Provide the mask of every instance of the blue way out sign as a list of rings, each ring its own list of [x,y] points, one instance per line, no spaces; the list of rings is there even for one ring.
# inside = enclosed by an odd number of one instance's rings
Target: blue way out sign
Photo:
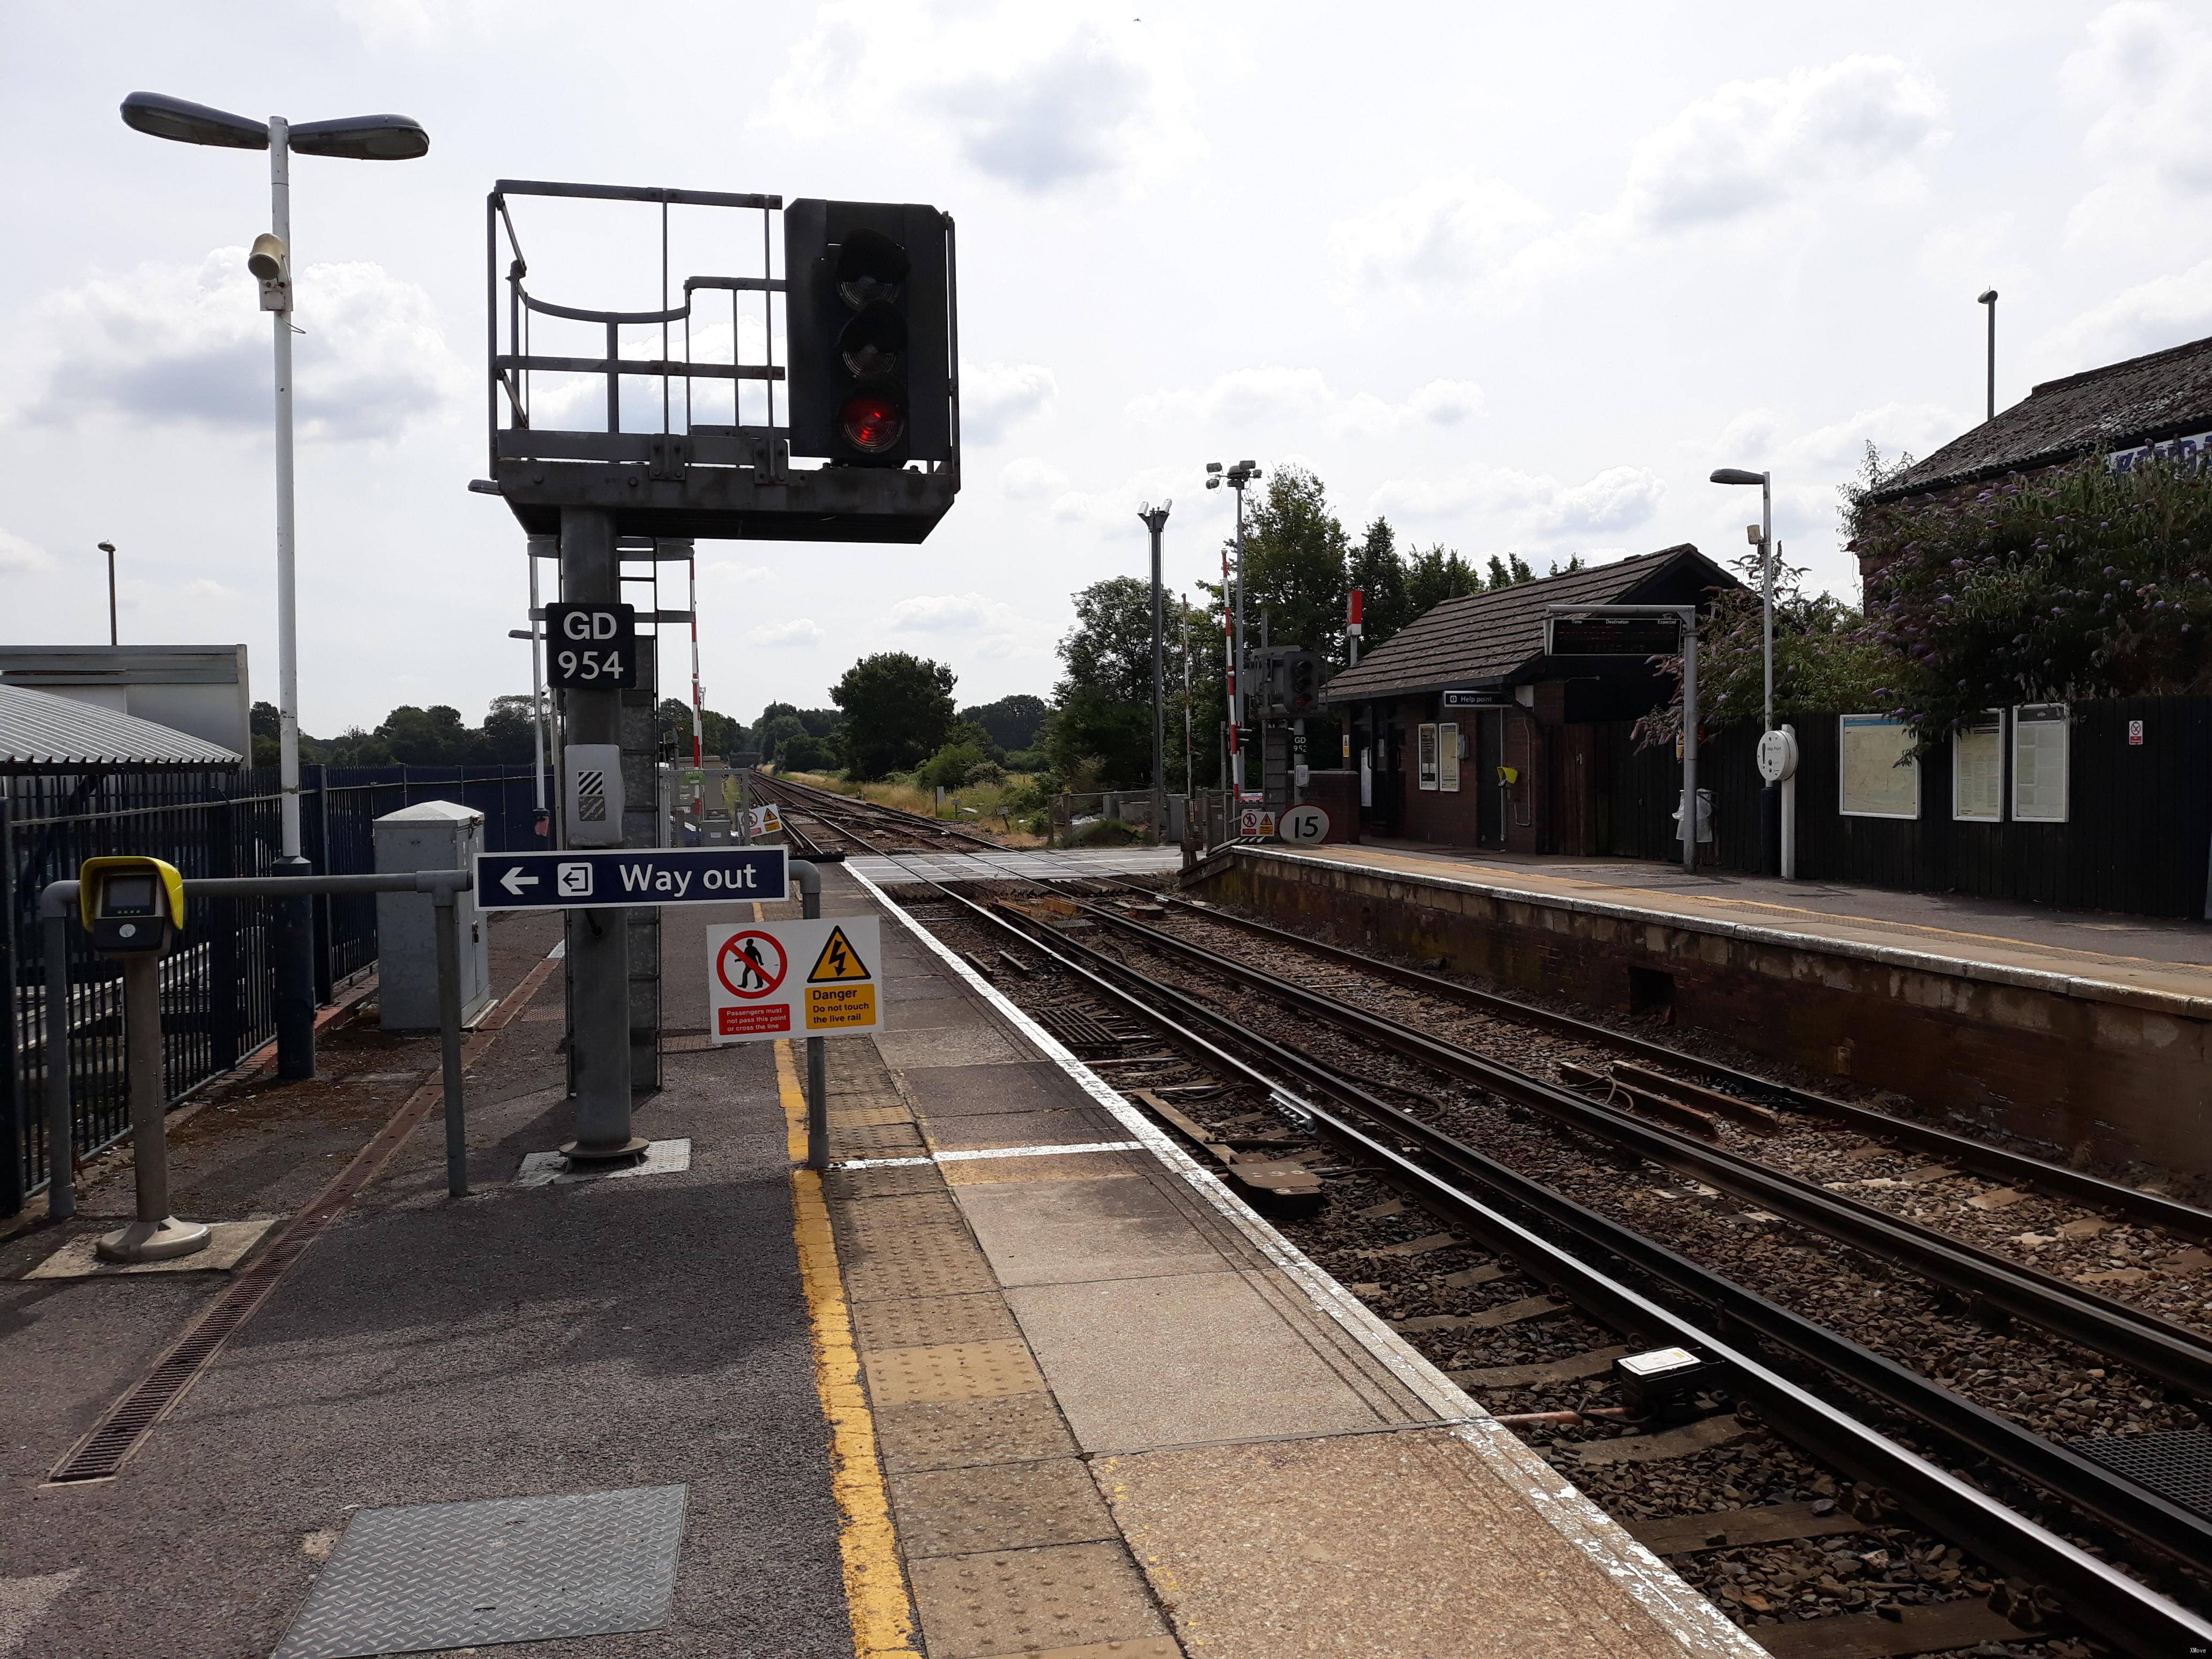
[[[781,901],[788,896],[787,853],[782,848],[723,848],[485,854],[478,856],[476,871],[476,903],[480,910],[592,908],[672,904],[725,903],[738,900]]]

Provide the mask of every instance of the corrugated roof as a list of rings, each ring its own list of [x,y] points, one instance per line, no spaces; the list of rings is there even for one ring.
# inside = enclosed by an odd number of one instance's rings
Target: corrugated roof
[[[0,683],[0,766],[55,768],[98,765],[234,767],[243,760],[239,754],[176,729],[67,697]]]
[[[1888,500],[2159,441],[2212,430],[2212,337],[2038,385],[2027,398],[1936,451],[1874,492],[1874,501]]]
[[[1687,603],[1694,592],[1739,584],[1690,544],[1684,544],[1653,553],[1445,601],[1433,608],[1323,688],[1323,702],[1341,702],[1505,681],[1543,662],[1543,607],[1549,604]]]

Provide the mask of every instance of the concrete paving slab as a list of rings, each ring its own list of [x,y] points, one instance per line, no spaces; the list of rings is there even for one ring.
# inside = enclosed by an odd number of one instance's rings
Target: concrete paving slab
[[[878,1449],[889,1473],[1031,1461],[1073,1454],[1079,1449],[1051,1395],[1039,1392],[1000,1398],[916,1402],[895,1406],[876,1405],[874,1411]]]
[[[1115,1525],[1083,1461],[1068,1457],[1030,1462],[1007,1463],[982,1468],[922,1472],[893,1477],[890,1484],[903,1551],[913,1559],[1118,1540]]]
[[[1048,1644],[1061,1647],[1168,1634],[1141,1577],[1119,1544],[1083,1543],[1046,1549],[945,1557],[915,1561],[910,1568],[916,1603],[931,1659],[989,1659],[990,1656],[1030,1652]]]
[[[901,1071],[1018,1062],[1033,1057],[1019,1051],[992,1025],[978,1024],[915,1030],[888,1030],[877,1033],[873,1042],[887,1064]]]
[[[1242,1273],[1218,1272],[1009,1289],[1008,1300],[1081,1447],[1096,1452],[1374,1429],[1383,1421],[1369,1402],[1264,1299]]]
[[[574,1164],[556,1149],[526,1155],[513,1184],[519,1188],[584,1182],[678,1173],[690,1167],[691,1143],[688,1138],[649,1142],[643,1154],[634,1162],[601,1164]]]
[[[100,1234],[88,1234],[74,1238],[22,1276],[27,1279],[75,1279],[184,1273],[227,1271],[234,1267],[281,1218],[266,1217],[246,1221],[209,1223],[210,1238],[207,1247],[191,1255],[156,1261],[116,1263],[101,1261],[95,1253]]]
[[[1149,1176],[1150,1153],[1138,1143],[1125,1143],[1126,1149],[1072,1151],[1066,1153],[1030,1152],[1022,1157],[945,1158],[938,1165],[947,1187],[963,1187],[1004,1182],[1095,1179],[1111,1175]]]
[[[1571,1547],[1460,1436],[1443,1429],[1147,1453],[1097,1460],[1092,1472],[1189,1650],[1222,1659],[1333,1659],[1348,1651],[1437,1659],[1679,1659],[1683,1654],[1755,1654],[1755,1646],[1721,1630],[1721,1618],[1665,1620],[1599,1564]],[[1654,1580],[1668,1577],[1650,1560]]]
[[[1218,1249],[1189,1225],[1186,1214],[1142,1175],[1123,1175],[1033,1182],[1012,1181],[957,1188],[959,1205],[1002,1284],[1008,1287],[1193,1273],[1219,1273],[1224,1265]]]
[[[933,1148],[939,1151],[1057,1145],[1092,1145],[1127,1139],[1127,1132],[1106,1113],[1091,1106],[1071,1106],[1013,1113],[924,1118],[922,1127]]]
[[[1022,1060],[1007,1063],[933,1069],[920,1095],[919,1111],[932,1121],[948,1117],[994,1114],[1088,1103],[1088,1098],[1053,1061]]]

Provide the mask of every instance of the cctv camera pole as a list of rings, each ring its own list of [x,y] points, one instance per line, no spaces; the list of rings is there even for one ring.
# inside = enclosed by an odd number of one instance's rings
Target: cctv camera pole
[[[280,736],[281,855],[274,868],[281,875],[302,878],[313,871],[302,851],[297,677],[292,314],[293,308],[289,196],[289,128],[285,118],[271,117],[269,123],[272,232],[284,252],[278,304],[273,308]],[[274,901],[271,946],[279,1076],[286,1080],[313,1078],[316,1071],[313,900],[302,897]]]
[[[1155,842],[1164,842],[1166,822],[1166,799],[1164,752],[1163,562],[1162,537],[1172,502],[1147,507],[1139,515],[1150,532],[1151,566],[1152,702],[1152,817]]]
[[[1986,401],[1986,419],[1993,421],[1995,413],[1995,329],[1996,305],[1999,296],[1996,290],[1990,289],[1978,297],[1978,302],[1984,305],[1987,313]]]
[[[116,580],[116,547],[112,542],[103,542],[97,544],[106,556],[107,565],[107,580],[111,629],[111,647],[119,644],[119,632],[118,623]]]
[[[615,1160],[644,1151],[646,1143],[632,1135],[628,931],[625,910],[583,908],[567,911],[566,947],[571,991],[571,1053],[576,1138],[561,1149],[572,1160]],[[622,598],[613,516],[596,508],[562,507],[560,520],[561,594],[566,603],[617,604]],[[619,690],[567,688],[562,692],[563,747],[571,744],[617,744],[621,739]],[[562,767],[564,844],[573,827],[565,821],[574,799],[573,769],[565,761]]]

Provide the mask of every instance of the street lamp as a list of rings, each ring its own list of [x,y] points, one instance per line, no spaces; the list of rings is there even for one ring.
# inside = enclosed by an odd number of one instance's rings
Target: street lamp
[[[275,403],[282,851],[276,867],[280,873],[305,876],[312,867],[302,854],[300,798],[295,555],[291,250],[289,246],[289,157],[290,153],[362,160],[406,160],[426,155],[429,141],[421,125],[404,116],[381,114],[294,125],[276,116],[265,123],[158,94],[136,91],[122,101],[121,115],[127,126],[156,137],[210,147],[270,151],[272,230],[256,237],[246,263],[260,286],[260,306],[274,317]],[[315,993],[311,901],[278,901],[274,950],[279,1076],[289,1079],[313,1076]]]
[[[1244,599],[1244,492],[1249,484],[1261,477],[1261,470],[1251,459],[1243,459],[1225,470],[1218,461],[1207,463],[1206,489],[1218,489],[1225,482],[1237,494],[1236,562],[1233,583],[1224,558],[1224,581],[1229,652],[1228,699],[1230,713],[1230,751],[1231,786],[1240,811],[1245,793],[1245,763],[1240,734],[1246,707]],[[1262,757],[1263,788],[1265,781],[1265,761]]]
[[[119,644],[116,592],[116,546],[111,542],[103,541],[96,545],[106,556],[111,633],[111,647]]]
[[[1992,288],[1978,295],[1977,302],[1984,306],[1987,313],[1986,390],[1986,418],[1993,421],[1995,413],[1994,385],[1995,333],[1996,305],[1999,296],[1996,290]]]
[[[1162,560],[1162,538],[1172,503],[1170,500],[1155,507],[1148,502],[1141,506],[1139,516],[1150,532],[1151,568],[1152,697],[1152,829],[1156,843],[1164,842],[1166,817],[1166,798],[1164,760]]]
[[[1771,533],[1771,472],[1721,467],[1711,474],[1710,482],[1727,485],[1759,486],[1762,501],[1761,520],[1756,530],[1762,573],[1763,733],[1774,730],[1774,562]],[[1767,783],[1762,787],[1760,818],[1762,872],[1772,874],[1777,868],[1777,850],[1781,836],[1781,804],[1778,783]]]

